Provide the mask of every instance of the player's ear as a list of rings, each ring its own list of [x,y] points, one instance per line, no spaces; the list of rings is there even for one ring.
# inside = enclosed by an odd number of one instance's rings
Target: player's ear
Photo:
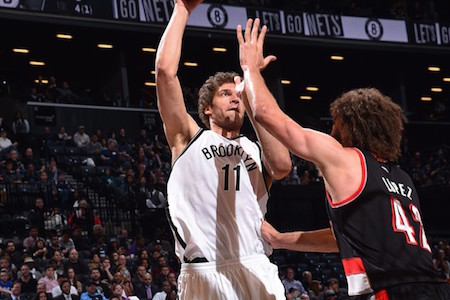
[[[211,105],[209,105],[205,107],[204,110],[205,115],[210,116],[212,115],[212,112]]]

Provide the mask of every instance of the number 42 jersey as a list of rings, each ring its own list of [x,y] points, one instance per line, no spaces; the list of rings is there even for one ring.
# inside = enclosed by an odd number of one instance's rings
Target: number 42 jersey
[[[175,238],[176,253],[181,261],[191,261],[196,258],[205,258],[210,262],[219,261],[257,254],[270,254],[271,249],[262,237],[260,229],[265,211],[268,197],[268,189],[263,175],[262,156],[260,146],[241,135],[232,139],[226,138],[210,130],[200,130],[188,145],[182,154],[175,160],[168,182],[168,197],[170,221]]]
[[[431,249],[424,230],[420,209],[418,195],[409,175],[393,164],[379,162],[370,152],[354,149],[359,153],[363,175],[359,189],[349,198],[333,203],[328,195],[328,211],[339,247],[342,260],[347,279],[349,295],[361,295],[387,288],[398,284],[420,282],[435,282],[437,275],[432,265]]]

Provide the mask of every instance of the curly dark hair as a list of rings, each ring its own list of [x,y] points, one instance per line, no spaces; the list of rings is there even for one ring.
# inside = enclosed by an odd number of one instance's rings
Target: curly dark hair
[[[210,129],[209,118],[204,112],[206,107],[212,104],[213,98],[219,87],[225,83],[234,83],[234,77],[239,75],[234,72],[218,72],[214,75],[209,77],[202,86],[199,91],[198,108],[199,117],[204,124]]]
[[[401,143],[403,129],[407,119],[399,105],[393,102],[391,98],[382,94],[377,88],[359,88],[344,93],[330,105],[330,113],[333,119],[334,124],[338,128],[337,132],[333,132],[333,136],[341,142],[344,146],[361,148],[372,152],[380,158],[393,162],[397,160],[401,153],[400,143]]]

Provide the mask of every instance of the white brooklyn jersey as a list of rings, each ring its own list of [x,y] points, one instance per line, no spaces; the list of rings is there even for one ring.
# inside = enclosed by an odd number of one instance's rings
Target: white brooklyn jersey
[[[183,261],[190,261],[196,258],[206,258],[209,262],[218,261],[256,254],[270,254],[271,249],[261,236],[260,227],[265,213],[268,196],[268,192],[263,173],[261,149],[258,145],[242,135],[232,139],[228,139],[210,130],[200,130],[177,159],[174,163],[168,183],[168,197],[171,226],[174,232],[177,256]]]

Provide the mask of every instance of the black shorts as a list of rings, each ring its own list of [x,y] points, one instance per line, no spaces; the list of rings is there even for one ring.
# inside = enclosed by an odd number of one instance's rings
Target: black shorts
[[[374,300],[403,300],[407,299],[422,300],[450,300],[450,284],[446,282],[440,283],[412,283],[404,284],[388,288],[388,289],[377,292],[375,296]]]

